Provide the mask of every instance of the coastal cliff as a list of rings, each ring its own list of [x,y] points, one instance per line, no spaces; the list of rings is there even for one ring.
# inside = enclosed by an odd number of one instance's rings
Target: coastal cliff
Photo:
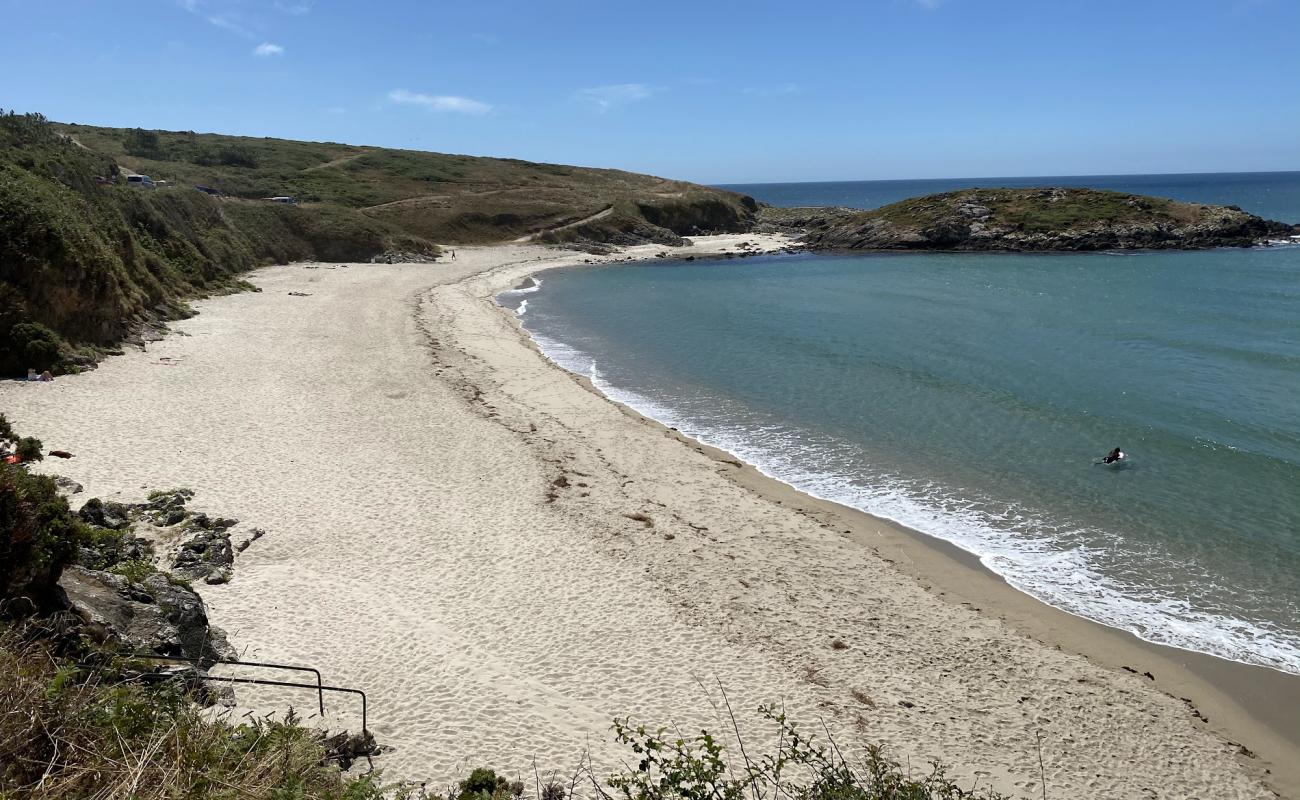
[[[1266,220],[1233,207],[1213,206],[1117,192],[1077,188],[1039,188],[1031,189],[969,189],[909,199],[868,211],[848,213],[843,209],[829,209],[827,214],[773,214],[774,224],[788,216],[792,224],[805,217],[818,223],[805,228],[804,243],[812,249],[841,250],[1075,251],[1146,249],[1192,249],[1252,246],[1267,237],[1291,232],[1291,226]]]
[[[0,114],[0,377],[15,377],[27,370],[63,372],[89,367],[118,345],[156,339],[162,321],[187,316],[187,300],[246,287],[237,276],[261,265],[294,261],[434,261],[441,255],[439,245],[482,244],[532,239],[572,247],[603,247],[654,243],[684,246],[683,236],[749,230],[758,205],[750,198],[728,191],[622,171],[337,144],[60,124],[36,114]]]

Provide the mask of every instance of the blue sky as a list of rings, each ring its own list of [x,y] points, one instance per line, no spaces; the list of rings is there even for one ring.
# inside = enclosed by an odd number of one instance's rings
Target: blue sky
[[[1300,169],[1300,3],[1295,0],[860,0],[856,2],[533,2],[371,0],[0,0],[0,105],[65,121],[333,141],[622,168],[705,182],[780,181]]]

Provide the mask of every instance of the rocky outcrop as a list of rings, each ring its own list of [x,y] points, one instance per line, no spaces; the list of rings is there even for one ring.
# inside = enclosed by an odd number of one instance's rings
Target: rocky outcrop
[[[181,544],[172,563],[172,569],[189,578],[201,579],[208,584],[226,583],[230,578],[235,555],[228,530],[237,521],[224,519],[210,520],[204,515],[195,515],[192,525],[196,532]]]
[[[130,506],[112,501],[103,501],[98,498],[89,498],[77,513],[81,519],[88,524],[97,527],[112,530],[123,530],[130,527],[134,509]]]
[[[209,585],[229,581],[235,556],[229,532],[239,521],[190,511],[186,506],[195,494],[186,488],[152,492],[145,503],[122,503],[90,498],[77,513],[90,532],[78,548],[74,566],[67,567],[59,580],[63,608],[71,613],[80,634],[118,650],[203,660],[232,655],[223,633],[208,624],[205,606],[188,581],[201,579]],[[254,528],[248,543],[264,534]],[[160,562],[173,572],[159,571]]]
[[[752,231],[758,233],[771,233],[797,236],[824,231],[862,213],[860,209],[832,206],[782,207],[763,205],[759,210],[756,223]]]
[[[74,566],[65,569],[59,583],[65,595],[68,608],[80,622],[82,631],[95,641],[127,652],[198,659],[201,667],[209,666],[214,658],[232,658],[234,654],[222,630],[210,626],[204,604],[194,590],[162,573],[153,573],[137,583],[115,573]]]
[[[1213,206],[1098,190],[1069,188],[1042,189],[972,189],[915,198],[842,218],[829,225],[806,232],[805,243],[812,248],[845,250],[1078,251],[1150,249],[1192,249],[1253,246],[1269,236],[1291,230],[1288,225],[1268,221],[1234,207]]]

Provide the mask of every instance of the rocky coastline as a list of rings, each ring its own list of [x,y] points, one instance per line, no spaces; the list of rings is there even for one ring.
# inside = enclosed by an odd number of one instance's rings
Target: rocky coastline
[[[761,209],[759,224],[774,230],[802,234],[802,243],[812,250],[886,251],[999,251],[1028,252],[1247,247],[1265,244],[1270,238],[1300,233],[1300,227],[1267,220],[1232,206],[1213,206],[1117,192],[1075,188],[1046,188],[1038,189],[970,189],[912,198],[865,212],[841,208]]]

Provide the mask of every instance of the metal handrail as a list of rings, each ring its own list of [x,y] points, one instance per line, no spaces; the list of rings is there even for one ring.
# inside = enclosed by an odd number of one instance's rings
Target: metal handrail
[[[317,686],[312,684],[261,679],[206,675],[200,676],[204,680],[212,680],[233,683],[240,683],[283,687],[306,688],[318,688],[323,691],[331,691],[355,694],[361,696],[362,708],[362,734],[368,734],[368,706],[366,694],[362,690],[344,687],[324,686]]]
[[[198,659],[178,656],[165,656],[149,654],[130,654],[125,657],[144,660],[165,661],[175,661],[196,664],[204,663],[247,666],[288,670],[313,673],[317,679],[315,687],[318,691],[318,705],[320,714],[324,717],[325,711],[323,698],[325,689],[320,671],[314,668],[264,662],[258,662],[213,658]]]
[[[318,682],[314,684],[263,679],[216,676],[202,672],[198,672],[199,679],[203,680],[294,688],[317,689],[320,714],[324,716],[323,692],[330,691],[360,695],[362,707],[362,734],[368,736],[368,700],[364,691],[357,689],[324,685],[319,671],[314,668],[261,662],[238,661],[225,659],[204,659],[210,663],[251,666],[313,672],[316,676]],[[122,657],[161,661],[175,661],[200,664],[200,660],[186,657],[139,654],[122,654]],[[84,667],[98,667],[103,665],[80,664]]]

